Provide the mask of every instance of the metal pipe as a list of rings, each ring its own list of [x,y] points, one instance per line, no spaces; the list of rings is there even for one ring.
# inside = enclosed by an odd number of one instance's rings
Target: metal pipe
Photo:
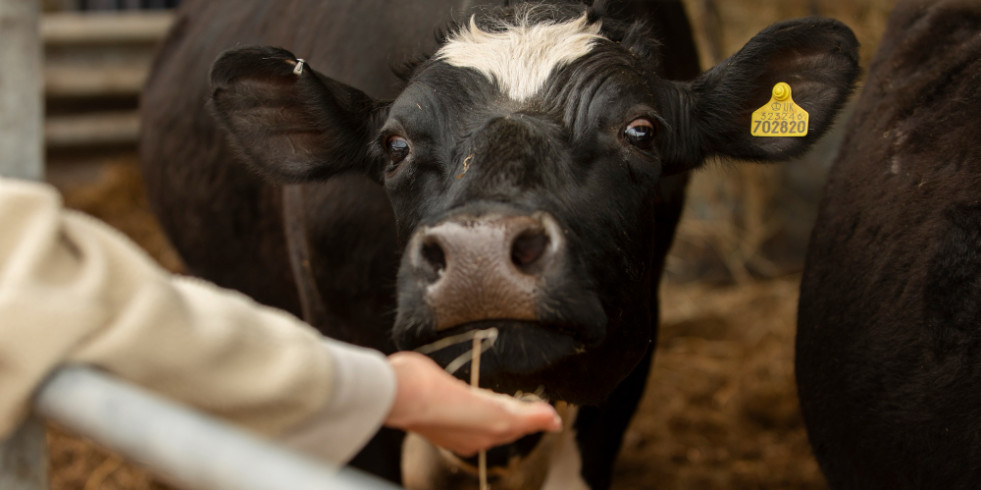
[[[40,9],[38,0],[0,0],[0,25],[2,29],[0,45],[0,123],[0,175],[25,179],[39,180],[43,178],[43,144],[42,139],[43,103],[42,52],[38,26],[40,15]]]
[[[214,418],[191,411],[159,396],[87,367],[71,366],[59,369],[43,385],[35,399],[35,412],[147,468],[163,478],[188,489],[217,490],[322,490],[327,488],[342,490],[393,490],[397,488],[389,483],[354,470],[333,468],[275,445]]]
[[[16,432],[6,441],[0,441],[0,489],[7,490],[48,490],[48,478],[47,455],[45,440],[45,428],[43,423],[35,417],[31,417],[27,421],[17,428]]]
[[[37,180],[43,179],[44,171],[42,131],[43,103],[42,51],[38,25],[40,16],[40,3],[35,0],[0,0],[0,68],[0,120],[0,176]],[[43,490],[48,488],[47,469],[47,455],[43,423],[32,417],[22,424],[10,438],[0,442],[0,488],[7,490]]]

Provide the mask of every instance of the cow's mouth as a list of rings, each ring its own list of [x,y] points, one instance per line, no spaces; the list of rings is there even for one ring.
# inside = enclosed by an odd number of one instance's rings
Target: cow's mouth
[[[547,380],[552,377],[549,372],[559,364],[584,352],[594,341],[575,334],[576,330],[561,326],[534,322],[510,320],[484,320],[464,324],[443,330],[434,335],[418,335],[411,339],[401,339],[406,348],[416,349],[449,338],[460,338],[464,340],[426,354],[445,367],[462,356],[466,360],[474,344],[467,340],[467,333],[496,328],[497,334],[491,345],[481,355],[479,378],[479,386],[501,393],[535,393],[548,399],[562,399],[559,393],[552,393]],[[470,363],[466,362],[452,374],[462,379],[470,380]]]
[[[556,402],[552,404],[565,421],[563,431],[556,433],[537,433],[526,436],[512,443],[490,449],[486,452],[487,470],[487,480],[492,488],[541,488],[555,463],[555,458],[570,444],[575,444],[572,429],[578,411],[576,407],[563,402]],[[479,477],[478,457],[462,457],[446,450],[437,448],[418,436],[410,434],[403,449],[403,472],[406,488],[419,489],[440,489],[444,488],[477,489]]]

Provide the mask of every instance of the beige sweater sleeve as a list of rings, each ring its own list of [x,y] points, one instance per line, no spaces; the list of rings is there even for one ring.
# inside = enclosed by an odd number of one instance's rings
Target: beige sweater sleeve
[[[89,363],[177,400],[266,434],[285,438],[299,448],[336,461],[349,459],[379,427],[394,398],[394,375],[382,354],[324,339],[316,331],[286,313],[259,305],[245,296],[190,278],[179,278],[164,271],[124,236],[92,218],[63,209],[57,192],[45,185],[0,179],[0,439],[8,434],[26,413],[33,390],[61,362]]]

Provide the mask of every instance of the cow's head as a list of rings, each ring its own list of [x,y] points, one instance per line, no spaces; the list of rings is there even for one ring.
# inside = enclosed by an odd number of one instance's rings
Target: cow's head
[[[394,333],[398,346],[410,349],[458,332],[490,326],[500,329],[500,338],[482,362],[482,384],[502,392],[545,390],[547,397],[588,403],[604,398],[646,353],[652,341],[650,300],[657,260],[651,248],[660,225],[654,218],[661,179],[696,168],[710,154],[757,160],[781,160],[801,153],[825,130],[851,89],[857,70],[856,42],[849,28],[828,19],[806,19],[779,23],[758,34],[740,52],[686,84],[659,78],[658,46],[642,25],[623,25],[597,17],[583,7],[537,8],[480,13],[449,34],[437,52],[414,68],[402,93],[392,102],[379,102],[302,64],[291,52],[270,47],[237,49],[221,55],[212,70],[214,112],[247,162],[281,182],[306,182],[353,170],[373,176],[388,189],[404,251],[398,278],[398,310]],[[789,82],[796,102],[810,113],[810,134],[804,138],[755,138],[750,135],[751,113],[769,100],[775,83]]]

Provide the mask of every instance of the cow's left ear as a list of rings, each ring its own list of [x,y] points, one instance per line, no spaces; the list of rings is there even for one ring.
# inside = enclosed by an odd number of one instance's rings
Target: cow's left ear
[[[325,179],[347,170],[360,171],[380,180],[381,172],[367,152],[373,132],[373,114],[377,105],[374,100],[360,91],[317,73],[311,67],[288,51],[272,47],[248,47],[227,51],[218,57],[211,70],[211,110],[233,146],[248,164],[274,180],[289,182],[301,182]]]
[[[765,161],[788,159],[804,152],[826,131],[852,91],[859,72],[858,59],[858,41],[848,27],[834,19],[806,18],[777,23],[758,33],[740,51],[690,82],[675,84],[672,97],[680,96],[680,100],[668,101],[666,105],[680,113],[668,115],[677,125],[667,128],[671,142],[664,146],[666,171],[684,170],[698,164],[707,156],[720,155],[743,159]],[[751,135],[753,112],[769,103],[775,87],[781,81],[790,85],[793,101],[809,113],[809,126],[805,137],[760,137]]]

